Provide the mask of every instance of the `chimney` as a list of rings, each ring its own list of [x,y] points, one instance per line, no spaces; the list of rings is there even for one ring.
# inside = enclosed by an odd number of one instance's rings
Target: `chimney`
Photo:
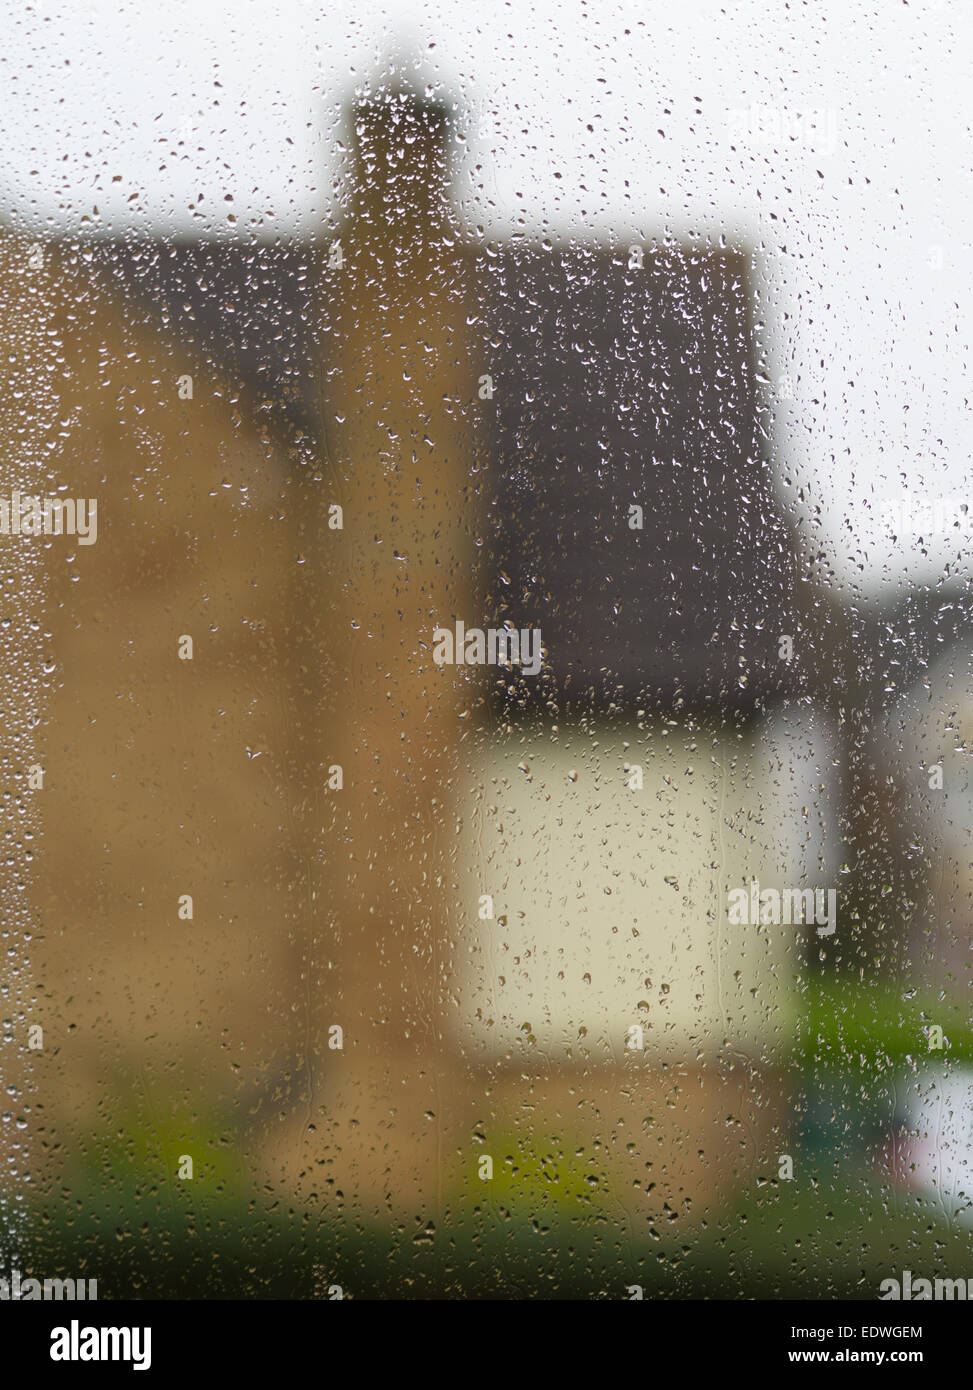
[[[441,227],[448,217],[447,189],[449,184],[451,119],[445,105],[426,99],[408,87],[385,87],[359,103],[353,108],[352,121],[355,138],[352,217],[367,240],[418,236]]]
[[[416,1213],[438,1202],[445,1154],[453,1163],[477,1097],[466,1084],[466,1061],[447,1045],[450,970],[457,922],[465,921],[469,905],[454,889],[455,785],[465,756],[466,710],[475,694],[474,675],[439,669],[432,659],[434,629],[475,612],[472,593],[474,440],[479,349],[470,325],[476,310],[475,255],[454,231],[447,181],[451,124],[446,108],[389,84],[351,111],[356,160],[353,192],[322,265],[320,398],[327,452],[309,502],[299,603],[310,633],[302,655],[302,763],[306,768],[308,906],[300,988],[313,1003],[315,1020],[297,1040],[307,1077],[309,1112],[294,1116],[293,1141],[282,1135],[280,1153],[297,1186],[317,1181],[321,1163],[348,1201],[371,1211],[395,1189],[396,1206]],[[328,1032],[335,1023],[344,1030],[346,1057],[336,1060]],[[327,512],[332,502],[344,509],[342,529],[330,529]],[[328,785],[333,766],[343,769],[341,789]]]

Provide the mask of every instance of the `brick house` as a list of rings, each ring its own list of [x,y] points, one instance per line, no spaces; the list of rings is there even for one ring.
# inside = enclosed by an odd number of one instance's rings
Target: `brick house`
[[[29,247],[7,241],[6,424],[12,486],[99,499],[100,540],[83,551],[64,535],[13,553],[35,569],[15,640],[51,658],[38,726],[24,729],[13,754],[19,777],[31,759],[46,775],[30,806],[43,849],[29,875],[33,928],[17,1023],[44,1022],[44,1051],[31,1055],[29,1160],[44,1184],[55,1183],[93,1132],[156,1135],[127,1147],[131,1176],[194,1151],[205,1174],[226,1134],[239,1179],[361,1210],[431,1212],[474,1183],[483,1146],[593,1143],[591,1164],[643,1213],[725,1187],[732,1173],[755,1172],[780,1114],[768,1083],[786,1009],[793,933],[730,934],[724,893],[739,881],[819,881],[833,853],[830,723],[809,654],[830,622],[826,601],[802,580],[797,544],[774,490],[762,437],[747,255],[724,247],[481,245],[459,226],[448,199],[450,121],[444,109],[392,88],[357,109],[354,189],[343,223],[314,245],[50,243],[32,270]],[[540,676],[434,665],[431,632],[458,620],[541,628],[547,660]],[[26,380],[44,382],[44,408],[11,409]]]

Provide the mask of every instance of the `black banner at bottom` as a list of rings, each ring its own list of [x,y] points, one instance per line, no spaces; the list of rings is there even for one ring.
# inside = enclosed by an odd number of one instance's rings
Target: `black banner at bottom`
[[[919,1370],[944,1369],[953,1362],[967,1324],[964,1298],[939,1301],[771,1302],[666,1302],[630,1299],[612,1310],[605,1301],[460,1304],[431,1313],[428,1302],[387,1302],[340,1299],[300,1302],[8,1302],[0,1305],[0,1326],[6,1366],[32,1376],[49,1367],[59,1382],[85,1372],[154,1375],[176,1384],[175,1377],[221,1374],[299,1373],[316,1365],[324,1375],[344,1348],[359,1366],[420,1356],[423,1362],[455,1347],[455,1335],[462,1334],[464,1351],[487,1372],[495,1357],[497,1374],[514,1370],[509,1358],[520,1360],[519,1341],[504,1348],[505,1329],[538,1339],[534,1355],[542,1358],[545,1379],[561,1357],[572,1359],[564,1374],[579,1375],[578,1356],[605,1358],[604,1369],[629,1348],[632,1335],[653,1374],[712,1366],[727,1372],[783,1372],[793,1366],[881,1366]]]

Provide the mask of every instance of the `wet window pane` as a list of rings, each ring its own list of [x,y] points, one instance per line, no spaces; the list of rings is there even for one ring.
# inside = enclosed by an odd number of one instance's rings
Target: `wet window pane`
[[[196,13],[193,29],[133,5],[10,25],[0,257],[4,915],[0,1279],[94,1281],[97,1298],[899,1299],[908,1280],[966,1279],[973,1196],[971,502],[964,347],[969,335],[968,18],[954,0],[915,5],[530,7],[519,12],[370,4],[334,15],[288,0],[251,25],[234,6]]]

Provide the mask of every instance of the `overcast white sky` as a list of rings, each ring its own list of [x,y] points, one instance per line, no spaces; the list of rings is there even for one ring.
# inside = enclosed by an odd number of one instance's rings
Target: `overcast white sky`
[[[969,440],[973,119],[970,96],[973,7],[968,0],[687,0],[494,2],[490,0],[322,5],[305,0],[89,1],[31,6],[0,0],[0,184],[4,222],[19,229],[261,235],[307,231],[328,211],[337,164],[341,104],[355,86],[378,72],[396,44],[415,56],[422,77],[460,100],[469,150],[456,182],[465,220],[496,237],[519,231],[580,237],[724,236],[754,247],[759,320],[766,325],[770,377],[791,376],[795,399],[779,403],[775,441],[782,491],[804,514],[810,539],[856,593],[973,572],[973,521],[950,537],[930,538],[924,555],[910,536],[893,545],[879,503],[904,489],[931,497],[973,495]]]

